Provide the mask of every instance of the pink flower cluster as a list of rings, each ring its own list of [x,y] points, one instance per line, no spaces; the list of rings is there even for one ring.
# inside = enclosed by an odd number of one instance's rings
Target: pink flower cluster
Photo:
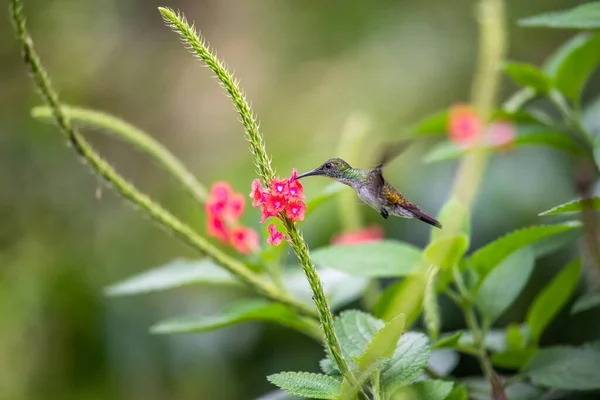
[[[370,242],[377,242],[383,240],[385,234],[383,228],[379,225],[375,224],[368,227],[356,230],[347,231],[340,233],[334,237],[331,241],[332,244],[340,245],[343,244],[356,244]]]
[[[274,178],[268,190],[263,188],[259,179],[255,179],[252,183],[252,188],[250,196],[253,200],[252,204],[254,207],[261,208],[262,214],[262,218],[261,223],[264,223],[269,217],[273,216],[279,218],[284,215],[294,222],[303,220],[306,209],[306,205],[304,201],[303,185],[297,179],[297,172],[295,167],[292,172],[292,176],[288,179]],[[266,239],[268,243],[276,246],[280,244],[283,239],[289,240],[289,238],[282,233],[278,231],[275,224],[270,224],[268,228],[270,236]]]
[[[250,254],[259,248],[260,239],[257,232],[252,229],[239,224],[239,219],[242,215],[245,207],[245,197],[240,193],[234,193],[229,183],[225,182],[215,182],[211,188],[209,198],[205,204],[205,209],[207,213],[207,228],[208,234],[219,239],[224,243],[228,243],[241,253],[246,254]]]
[[[470,105],[459,104],[450,108],[448,119],[448,133],[450,140],[459,145],[465,146],[469,146],[478,141],[486,132],[488,134],[483,139],[494,147],[506,149],[513,143],[516,136],[514,125],[510,122],[506,121],[494,121],[487,128],[485,123],[477,111]]]

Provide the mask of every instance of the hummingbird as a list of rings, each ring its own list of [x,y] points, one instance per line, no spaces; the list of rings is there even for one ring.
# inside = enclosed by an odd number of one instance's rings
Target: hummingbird
[[[403,218],[416,218],[441,230],[442,226],[436,219],[424,212],[385,180],[382,174],[383,167],[400,152],[396,146],[387,146],[377,166],[370,170],[354,168],[341,158],[331,158],[318,167],[312,170],[299,175],[295,179],[299,179],[310,176],[322,176],[331,178],[353,188],[360,200],[379,212],[385,220],[391,215]],[[405,144],[401,143],[400,148],[404,148]]]

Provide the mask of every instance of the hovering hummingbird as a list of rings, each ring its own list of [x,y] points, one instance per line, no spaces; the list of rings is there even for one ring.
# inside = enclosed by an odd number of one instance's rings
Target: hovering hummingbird
[[[323,176],[331,178],[353,188],[362,201],[376,210],[386,219],[391,215],[406,218],[415,218],[433,226],[441,229],[442,225],[436,219],[422,211],[391,185],[383,178],[382,169],[387,163],[404,149],[406,143],[401,143],[399,150],[397,146],[388,146],[377,166],[371,170],[365,170],[351,167],[346,161],[340,158],[331,158],[317,168],[297,176],[296,180],[310,176]]]

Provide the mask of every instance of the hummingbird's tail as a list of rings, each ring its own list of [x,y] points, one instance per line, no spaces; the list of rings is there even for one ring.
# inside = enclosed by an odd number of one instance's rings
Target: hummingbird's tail
[[[409,209],[412,214],[413,214],[414,218],[416,218],[424,222],[440,229],[442,228],[442,227],[441,223],[431,216],[426,213],[425,213],[415,206],[415,207]]]

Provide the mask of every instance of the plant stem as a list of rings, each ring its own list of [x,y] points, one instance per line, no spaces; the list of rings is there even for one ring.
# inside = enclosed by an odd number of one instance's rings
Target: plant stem
[[[312,308],[283,292],[272,283],[263,279],[246,268],[244,264],[230,257],[212,245],[208,241],[155,202],[146,195],[140,192],[131,184],[121,176],[103,159],[96,153],[90,145],[72,124],[60,105],[59,99],[33,47],[33,42],[26,29],[21,5],[19,0],[11,0],[11,12],[18,39],[22,47],[24,61],[30,69],[34,81],[41,94],[44,101],[48,104],[57,123],[67,137],[69,142],[85,162],[89,163],[95,173],[104,178],[107,183],[113,187],[128,200],[142,210],[165,229],[224,267],[236,277],[262,295],[272,300],[286,304],[307,315],[316,315]]]
[[[67,117],[75,122],[102,128],[122,139],[132,144],[152,157],[168,172],[181,183],[188,193],[197,201],[202,204],[205,202],[208,196],[206,189],[195,177],[171,152],[145,132],[134,126],[118,118],[102,112],[76,107],[61,105],[62,110]],[[53,119],[53,114],[52,109],[46,106],[42,106],[33,108],[32,113],[33,118],[49,119]]]
[[[592,263],[596,270],[596,274],[595,281],[598,286],[600,283],[600,243],[598,233],[597,215],[593,205],[593,197],[592,188],[597,175],[597,171],[596,166],[585,159],[577,177],[577,185],[580,196],[584,199],[581,217],[583,224],[583,230],[584,240],[590,256]]]

